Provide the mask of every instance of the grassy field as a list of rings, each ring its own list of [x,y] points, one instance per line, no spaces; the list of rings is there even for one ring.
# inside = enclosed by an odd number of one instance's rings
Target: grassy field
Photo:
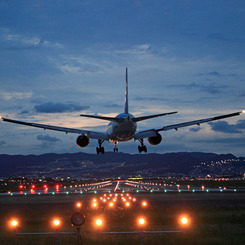
[[[83,244],[140,244],[140,238],[138,234],[130,235],[100,235],[97,231],[135,231],[140,229],[136,223],[138,216],[143,216],[148,220],[144,230],[175,230],[180,229],[178,219],[181,214],[187,214],[190,218],[191,222],[185,234],[177,234],[145,235],[144,244],[222,244],[233,244],[240,245],[245,244],[245,193],[176,193],[172,194],[166,193],[159,194],[155,193],[149,194],[132,194],[132,196],[137,198],[136,203],[129,208],[125,208],[123,202],[119,202],[113,209],[106,206],[101,206],[95,209],[91,208],[91,203],[94,198],[99,199],[100,194],[94,194],[78,195],[34,196],[27,197],[23,196],[12,196],[0,197],[0,220],[1,224],[0,239],[0,244],[17,244],[21,245],[36,244],[56,244],[55,236],[51,235],[41,236],[14,236],[7,225],[8,220],[12,217],[18,217],[21,224],[18,232],[44,232],[55,231],[51,224],[52,217],[60,217],[62,222],[61,231],[74,231],[75,229],[70,224],[70,218],[73,212],[76,211],[75,205],[76,201],[81,201],[83,206],[81,210],[86,217],[86,221],[82,228]],[[58,244],[78,244],[75,236],[61,236]],[[99,230],[95,227],[94,222],[96,217],[101,217],[103,220],[103,225]],[[148,204],[147,209],[141,206],[141,200],[147,200]]]

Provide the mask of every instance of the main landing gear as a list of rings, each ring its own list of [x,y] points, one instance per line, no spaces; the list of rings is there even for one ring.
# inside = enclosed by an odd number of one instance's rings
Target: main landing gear
[[[142,145],[138,146],[138,149],[139,153],[144,152],[146,153],[147,151],[147,147],[144,145],[143,140],[144,139],[139,139],[139,141],[141,144]]]
[[[114,152],[118,152],[118,150],[117,146],[118,142],[114,142],[114,150],[113,148]]]
[[[100,153],[104,154],[104,147],[102,147],[102,143],[105,141],[101,140],[98,140],[99,147],[96,147],[96,151],[98,155]]]

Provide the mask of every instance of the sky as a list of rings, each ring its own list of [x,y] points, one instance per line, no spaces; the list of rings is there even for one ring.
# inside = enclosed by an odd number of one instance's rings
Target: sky
[[[138,123],[138,130],[148,129],[245,110],[245,0],[178,0],[174,1],[162,0],[96,0],[0,0],[0,115],[3,117],[32,122],[104,132],[108,122],[89,118],[81,118],[80,113],[107,116],[115,116],[124,111],[125,70],[128,66],[129,76],[129,112],[135,116],[143,116],[151,114],[177,111],[179,113]],[[197,152],[232,153],[238,156],[245,156],[245,119],[244,114],[237,117],[191,127],[161,133],[163,140],[158,146],[150,146],[147,141],[148,152],[155,153],[178,152]],[[76,144],[77,134],[68,134],[0,122],[0,154],[17,154],[72,153],[76,152],[95,153],[96,140],[92,140],[87,148],[78,148]],[[138,142],[118,143],[119,152],[138,153]],[[112,143],[104,142],[105,151],[112,151],[114,147]]]

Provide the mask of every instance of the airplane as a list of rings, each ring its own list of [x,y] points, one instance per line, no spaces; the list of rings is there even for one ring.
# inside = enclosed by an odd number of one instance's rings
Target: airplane
[[[128,70],[126,67],[126,80],[124,112],[119,114],[115,117],[109,117],[93,115],[89,115],[81,114],[80,117],[85,117],[109,121],[110,122],[107,127],[106,132],[98,132],[87,130],[55,126],[35,123],[31,123],[22,121],[5,118],[1,117],[1,121],[12,123],[24,125],[34,127],[41,128],[45,130],[50,130],[59,131],[67,133],[74,133],[79,135],[76,141],[77,145],[83,148],[88,146],[90,142],[90,139],[94,139],[98,140],[98,147],[96,147],[96,152],[97,154],[101,153],[104,154],[104,148],[102,145],[104,141],[108,141],[114,143],[114,152],[118,152],[117,146],[118,142],[125,142],[134,139],[135,141],[138,140],[140,144],[138,148],[139,153],[143,152],[147,153],[147,148],[144,143],[144,139],[148,138],[148,142],[152,145],[156,145],[160,144],[162,140],[162,135],[158,132],[165,131],[175,129],[176,131],[180,128],[189,126],[196,125],[200,126],[200,124],[223,119],[240,115],[241,113],[245,113],[245,111],[236,112],[224,115],[223,115],[181,123],[155,128],[145,130],[137,131],[137,123],[146,120],[158,117],[165,116],[177,113],[177,111],[151,115],[147,116],[135,117],[129,113],[128,92]]]

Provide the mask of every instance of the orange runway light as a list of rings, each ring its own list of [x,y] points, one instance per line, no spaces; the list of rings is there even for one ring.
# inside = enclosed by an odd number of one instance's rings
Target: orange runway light
[[[182,227],[188,227],[190,225],[190,221],[189,217],[185,216],[181,216],[179,219],[179,222]]]
[[[138,224],[141,226],[145,225],[146,222],[144,218],[143,219],[142,217],[138,219]]]
[[[19,221],[16,219],[12,219],[11,221],[10,219],[9,225],[10,227],[15,229],[16,228],[19,226]]]
[[[52,225],[57,228],[60,227],[61,223],[61,221],[57,218],[55,218],[54,220],[53,218]]]
[[[145,201],[143,201],[142,204],[143,207],[146,207],[147,206],[147,202]]]
[[[95,207],[93,208],[97,207],[97,203],[95,201],[92,205],[92,207]]]
[[[126,202],[125,205],[126,207],[130,207],[130,203],[128,202]]]
[[[102,219],[98,218],[97,220],[96,218],[95,224],[96,226],[101,227],[103,223]]]
[[[81,202],[77,202],[76,205],[77,208],[81,208],[82,206]]]

